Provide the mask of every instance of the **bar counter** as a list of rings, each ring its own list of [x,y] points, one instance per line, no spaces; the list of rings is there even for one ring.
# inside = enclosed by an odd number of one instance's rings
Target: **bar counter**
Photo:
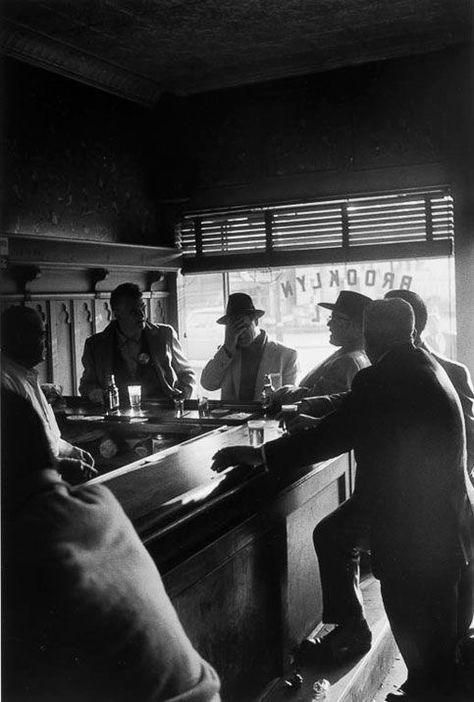
[[[221,474],[211,472],[212,457],[217,450],[228,445],[248,443],[247,425],[228,426],[224,418],[201,421],[191,413],[179,421],[161,412],[160,419],[148,417],[149,431],[177,430],[198,426],[201,434],[100,476],[89,482],[101,482],[113,492],[132,521],[163,576],[166,587],[188,634],[196,647],[217,669],[223,681],[223,699],[230,702],[254,701],[264,688],[288,669],[293,649],[321,619],[321,598],[318,569],[312,543],[312,532],[317,522],[338,506],[349,494],[351,475],[350,458],[346,455],[294,471],[289,465],[287,474],[276,479],[261,468],[233,467]],[[265,441],[281,436],[276,420],[265,420]],[[124,431],[131,432],[139,430],[130,425]]]

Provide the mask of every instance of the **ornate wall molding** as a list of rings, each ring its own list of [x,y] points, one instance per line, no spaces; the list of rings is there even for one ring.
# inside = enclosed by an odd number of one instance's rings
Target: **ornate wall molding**
[[[140,104],[150,106],[157,102],[160,92],[158,85],[150,80],[84,51],[42,33],[36,32],[16,22],[3,18],[0,34],[0,49],[6,55],[59,74]]]
[[[35,265],[40,267],[57,268],[62,270],[67,269],[92,268],[109,270],[162,271],[176,272],[181,266],[182,255],[180,251],[172,248],[88,241],[74,241],[62,239],[16,235],[11,236],[7,234],[8,238],[8,267],[22,265]]]

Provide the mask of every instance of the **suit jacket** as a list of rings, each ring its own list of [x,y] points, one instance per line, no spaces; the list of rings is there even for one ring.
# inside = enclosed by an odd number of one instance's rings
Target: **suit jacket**
[[[459,397],[464,416],[467,446],[467,466],[474,482],[474,389],[469,371],[465,365],[454,361],[434,352],[427,347],[423,346],[437,361],[445,370],[453,385]]]
[[[342,392],[350,390],[354,376],[362,369],[370,365],[369,359],[363,349],[345,350],[341,348],[332,354],[303,378],[299,384],[300,388],[306,388],[305,394],[310,396],[323,395]]]
[[[376,572],[396,573],[400,569],[414,573],[438,568],[444,563],[456,565],[472,557],[473,524],[464,481],[465,453],[465,435],[460,402],[446,373],[428,353],[408,343],[393,348],[373,366],[360,371],[354,379],[352,388],[336,411],[324,418],[317,428],[265,444],[265,453],[269,469],[276,472],[332,457],[353,449],[357,463],[355,491],[352,498],[365,513],[371,525],[371,546]]]
[[[239,349],[230,357],[223,345],[218,350],[214,357],[208,361],[202,372],[200,384],[206,389],[212,391],[221,388],[221,399],[225,402],[238,402],[242,369],[241,362],[241,353]],[[254,396],[254,401],[260,401],[264,383],[264,375],[272,373],[282,373],[282,384],[295,384],[297,369],[297,352],[293,349],[266,338],[260,363],[257,373]]]
[[[171,397],[176,394],[176,389],[183,392],[185,398],[190,398],[195,382],[195,374],[184,355],[175,330],[171,326],[162,324],[156,325],[147,322],[144,331],[150,354],[150,361],[157,376],[164,396]],[[84,368],[79,387],[80,394],[86,396],[94,389],[105,389],[107,385],[107,377],[114,372],[114,364],[116,337],[116,322],[112,321],[105,330],[90,337],[86,341],[82,361]]]

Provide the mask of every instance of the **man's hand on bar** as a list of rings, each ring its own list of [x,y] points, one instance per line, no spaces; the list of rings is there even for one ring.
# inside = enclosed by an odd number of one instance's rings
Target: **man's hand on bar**
[[[309,429],[316,427],[322,421],[322,417],[318,418],[314,417],[304,414],[296,414],[285,417],[285,421],[286,431],[291,434],[293,434]]]
[[[260,448],[255,448],[244,445],[237,445],[224,448],[217,451],[213,458],[212,470],[219,473],[231,466],[241,465],[256,466],[262,464],[262,454]]]

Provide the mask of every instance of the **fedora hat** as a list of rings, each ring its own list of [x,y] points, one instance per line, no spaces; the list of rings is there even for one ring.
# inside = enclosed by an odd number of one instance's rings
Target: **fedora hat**
[[[322,302],[317,304],[320,306],[329,309],[347,317],[353,321],[360,323],[362,323],[364,311],[368,304],[372,302],[372,298],[359,293],[351,291],[341,291],[336,299],[335,303],[328,303]]]
[[[252,314],[259,318],[266,313],[262,310],[256,309],[250,296],[244,293],[234,293],[229,296],[225,315],[221,317],[217,320],[217,323],[225,325],[229,322],[230,318],[243,314]]]

